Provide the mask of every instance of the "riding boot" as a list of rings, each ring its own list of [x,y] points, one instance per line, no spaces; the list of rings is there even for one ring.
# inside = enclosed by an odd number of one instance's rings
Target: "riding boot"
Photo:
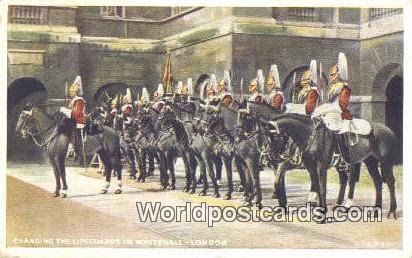
[[[347,169],[351,168],[350,167],[351,160],[349,150],[348,141],[346,135],[347,134],[339,134],[338,137],[340,153],[341,153],[343,166]]]
[[[83,141],[82,137],[82,133],[81,130],[83,129],[75,129],[74,141],[76,156],[78,161],[78,165],[80,166],[84,166],[84,160],[83,149],[83,145],[82,141]]]

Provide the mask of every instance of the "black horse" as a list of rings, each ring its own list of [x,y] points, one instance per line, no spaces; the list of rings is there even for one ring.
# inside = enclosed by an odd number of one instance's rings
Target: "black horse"
[[[71,142],[73,132],[76,126],[74,120],[64,117],[59,113],[54,117],[49,115],[39,107],[27,105],[25,109],[20,113],[16,128],[16,133],[24,138],[31,137],[36,144],[45,152],[53,168],[56,182],[56,188],[53,197],[57,197],[66,198],[68,187],[66,182],[65,159],[70,141]],[[118,187],[115,192],[117,194],[121,193],[122,166],[120,162],[120,143],[119,138],[114,130],[104,126],[99,135],[94,136],[90,135],[86,137],[84,144],[86,154],[97,152],[100,156],[105,167],[106,181],[102,193],[106,193],[111,181],[111,174],[112,168],[117,173]]]
[[[174,161],[178,156],[182,157],[184,163],[186,175],[186,179],[185,190],[194,182],[193,174],[191,171],[191,167],[189,163],[190,158],[189,141],[189,137],[183,122],[178,118],[176,114],[170,106],[167,105],[162,108],[159,114],[158,119],[155,125],[155,128],[158,132],[158,136],[156,141],[156,145],[159,151],[161,177],[162,185],[165,189],[169,184],[167,171],[170,171],[171,179],[170,187],[173,191],[176,187],[176,180],[174,168]]]
[[[302,151],[302,159],[312,178],[314,191],[319,194],[319,204],[327,212],[326,194],[327,170],[332,162],[334,150],[334,135],[325,125],[321,119],[311,119],[310,117],[294,114],[282,114],[273,119],[273,124],[277,132],[285,134],[291,137],[293,141]],[[382,181],[388,185],[390,193],[390,207],[388,217],[392,214],[396,219],[396,212],[395,179],[393,175],[393,167],[391,154],[393,153],[396,146],[396,139],[392,130],[385,126],[379,123],[371,123],[372,127],[372,132],[368,135],[358,135],[359,139],[356,145],[349,147],[351,162],[355,169],[354,175],[359,172],[360,164],[365,163],[372,178],[376,189],[375,207],[382,207]],[[379,163],[381,166],[381,173],[379,173]]]

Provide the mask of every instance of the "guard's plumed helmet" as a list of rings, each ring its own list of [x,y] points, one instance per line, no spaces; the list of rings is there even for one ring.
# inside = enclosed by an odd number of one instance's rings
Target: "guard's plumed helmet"
[[[219,82],[217,86],[217,93],[222,93],[223,91],[227,91],[231,92],[231,80],[229,71],[225,70],[224,73],[224,78],[221,80]]]
[[[126,94],[127,95],[123,96],[123,104],[132,104],[133,100],[132,102],[132,97],[130,88],[127,88],[126,90]]]
[[[71,86],[69,87],[68,92],[69,96],[72,97],[79,96],[83,96],[83,89],[81,77],[79,76],[80,75],[76,76],[75,80]]]
[[[257,72],[257,77],[251,80],[248,87],[249,93],[261,92],[262,94],[264,91],[264,83],[265,79],[263,75],[263,71],[260,69],[258,69]]]
[[[280,79],[278,69],[276,64],[273,64],[270,68],[269,74],[267,79],[266,86],[269,93],[275,88],[280,89]]]
[[[140,98],[140,104],[146,104],[150,102],[150,98],[147,90],[145,86],[142,90],[142,94]]]
[[[347,59],[344,53],[339,53],[338,62],[339,63],[333,66],[329,69],[329,79],[331,83],[335,83],[341,81],[345,81],[349,78],[348,77]]]
[[[317,82],[317,64],[316,60],[311,60],[310,67],[309,69],[304,71],[301,77],[300,84],[301,82],[302,87],[305,87],[310,86],[311,82]]]
[[[164,94],[164,88],[162,83],[159,83],[158,86],[157,90],[154,93],[154,97],[153,95],[154,100],[158,100],[162,98]]]

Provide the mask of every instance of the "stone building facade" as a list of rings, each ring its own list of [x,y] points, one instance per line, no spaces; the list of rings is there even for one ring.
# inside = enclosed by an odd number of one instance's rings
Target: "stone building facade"
[[[76,75],[82,75],[86,99],[92,105],[107,91],[123,90],[130,86],[135,97],[146,86],[152,93],[162,78],[165,48],[171,48],[173,74],[176,81],[191,77],[195,80],[204,73],[216,73],[217,77],[222,77],[224,69],[231,70],[233,84],[238,86],[243,77],[245,84],[256,75],[256,69],[262,69],[267,73],[271,64],[276,63],[279,69],[282,85],[288,96],[293,74],[307,67],[312,58],[323,64],[325,77],[329,67],[337,62],[338,52],[344,52],[348,56],[349,72],[349,83],[353,89],[352,107],[357,116],[389,124],[402,139],[403,15],[402,9],[386,8],[278,8],[258,7],[254,8],[234,7],[153,7],[111,6],[101,7],[9,6],[8,30],[8,78],[9,140],[13,129],[15,116],[26,98],[50,102],[64,99],[65,84],[73,81]],[[239,87],[235,86],[235,91],[239,91]]]

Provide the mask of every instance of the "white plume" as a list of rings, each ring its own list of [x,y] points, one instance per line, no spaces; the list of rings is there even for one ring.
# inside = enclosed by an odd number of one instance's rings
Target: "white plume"
[[[348,80],[348,72],[347,59],[344,53],[339,53],[338,60],[338,67],[340,76],[344,82]]]
[[[265,87],[265,79],[263,73],[264,72],[260,69],[257,70],[257,75],[258,89],[260,89],[261,93],[264,94],[265,90],[264,91]]]
[[[275,64],[273,64],[270,69],[270,74],[274,76],[275,82],[275,88],[279,88],[281,87],[280,82],[280,78],[277,65]]]
[[[163,97],[164,93],[164,88],[162,83],[159,83],[158,85],[157,92],[159,97]]]
[[[316,60],[311,60],[310,64],[311,80],[313,82],[317,84],[318,82],[317,68],[317,64]]]
[[[192,78],[188,78],[187,81],[188,94],[189,96],[193,96],[194,94],[193,84],[193,80]]]

